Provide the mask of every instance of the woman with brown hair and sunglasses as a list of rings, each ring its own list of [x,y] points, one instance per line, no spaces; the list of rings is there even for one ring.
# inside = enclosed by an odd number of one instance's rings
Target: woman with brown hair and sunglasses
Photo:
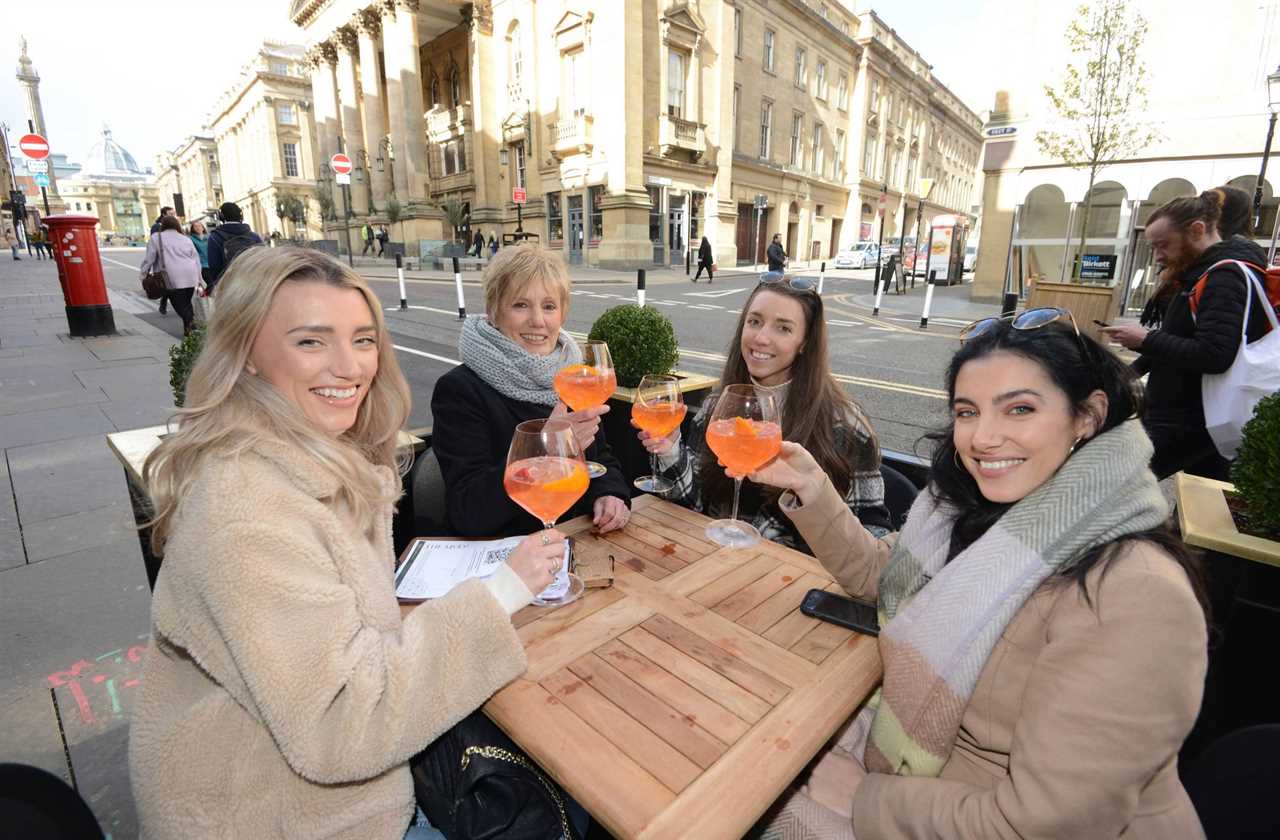
[[[758,285],[743,306],[719,385],[750,384],[773,393],[781,414],[784,439],[802,445],[815,457],[849,509],[871,533],[885,534],[893,527],[884,499],[878,443],[864,412],[842,389],[830,373],[822,299],[807,278],[784,277]],[[713,517],[729,516],[735,486],[704,440],[718,394],[706,399],[693,421],[688,440],[681,442],[679,429],[667,438],[653,439],[644,431],[638,436],[649,451],[658,455],[661,470],[676,483],[667,498]],[[808,550],[803,538],[777,506],[778,491],[751,484],[743,486],[739,509],[741,518],[751,522],[763,537],[790,547]]]
[[[822,469],[802,447],[785,442],[779,457],[749,478],[785,490],[778,504],[848,594],[877,603],[884,678],[880,692],[765,821],[761,835],[878,838],[1022,837],[1157,840],[1204,837],[1195,812],[1177,774],[1178,751],[1197,717],[1207,665],[1205,597],[1200,565],[1168,527],[1169,506],[1148,466],[1153,447],[1139,420],[1141,394],[1127,365],[1080,332],[1062,309],[1040,307],[1011,318],[991,318],[969,325],[946,373],[950,423],[929,437],[935,443],[928,487],[918,495],[902,531],[879,539],[850,516]]]

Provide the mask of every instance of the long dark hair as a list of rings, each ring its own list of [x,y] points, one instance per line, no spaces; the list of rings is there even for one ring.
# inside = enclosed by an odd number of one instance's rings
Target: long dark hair
[[[828,345],[822,298],[813,290],[798,290],[785,283],[758,284],[744,305],[730,345],[721,378],[721,386],[752,382],[741,348],[742,336],[747,316],[757,296],[766,291],[798,301],[804,314],[804,339],[791,369],[792,376],[782,414],[784,438],[802,445],[812,454],[842,496],[848,493],[854,480],[855,454],[847,441],[844,450],[837,446],[833,420],[851,415],[857,417],[869,436],[875,464],[879,463],[878,443],[865,412],[844,391],[831,375],[828,360]],[[715,455],[707,447],[701,455],[699,473],[703,503],[730,499],[734,483],[717,464]],[[766,499],[772,501],[779,493],[775,490],[763,490]]]
[[[966,363],[1000,352],[1015,354],[1038,364],[1066,396],[1075,416],[1087,413],[1086,399],[1099,389],[1107,396],[1107,415],[1098,422],[1096,434],[1101,434],[1142,413],[1142,391],[1131,369],[1112,352],[1086,335],[1077,335],[1070,323],[1059,321],[1034,330],[1015,330],[1009,321],[1002,321],[991,329],[964,343],[952,358],[945,377],[949,405],[954,401],[957,376]],[[955,419],[926,437],[934,443],[930,479],[935,495],[960,510],[952,530],[948,562],[982,536],[1013,504],[997,503],[984,498],[974,477],[960,463],[954,441]],[[1061,579],[1077,581],[1087,601],[1086,575],[1096,566],[1110,562],[1126,542],[1145,541],[1160,547],[1183,568],[1203,609],[1208,610],[1205,580],[1199,557],[1189,550],[1164,524],[1148,531],[1131,534],[1089,550],[1059,573]],[[1089,446],[1090,438],[1081,441],[1076,450]]]

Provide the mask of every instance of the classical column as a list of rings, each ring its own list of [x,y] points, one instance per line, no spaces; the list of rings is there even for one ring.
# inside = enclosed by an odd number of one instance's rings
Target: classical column
[[[356,61],[358,53],[358,37],[354,29],[349,26],[342,26],[335,31],[339,46],[336,72],[341,130],[345,145],[344,152],[352,159],[353,165],[361,163],[359,150],[364,149],[363,130],[360,113]],[[358,182],[354,172],[349,192],[353,211],[358,216],[367,216],[369,211],[368,195],[364,184]]]
[[[389,127],[395,154],[394,176],[395,190],[403,205],[421,203],[425,197],[425,183],[427,176],[425,128],[419,39],[417,25],[418,0],[383,0],[382,11],[383,47],[386,74]]]
[[[381,33],[381,14],[375,9],[364,9],[351,22],[358,32],[360,79],[363,109],[363,147],[368,154],[367,172],[372,188],[373,209],[379,211],[385,210],[390,188],[390,167],[381,148],[386,132],[386,116],[384,84],[378,65],[379,40]],[[381,156],[384,160],[382,171],[378,170],[377,161]]]
[[[311,173],[313,177],[320,174],[321,169],[328,166],[329,159],[337,150],[337,121],[336,86],[334,77],[337,53],[333,45],[325,40],[313,47],[309,54],[312,69],[311,74],[315,129],[318,147],[315,163],[318,171]]]
[[[467,161],[474,174],[475,196],[472,205],[472,222],[489,224],[501,218],[501,208],[505,199],[497,182],[496,164],[501,132],[496,104],[498,96],[485,96],[485,83],[492,87],[492,10],[487,1],[473,4],[469,22],[469,70],[470,126],[466,130],[470,137],[470,154]],[[486,127],[491,125],[493,129],[486,132]]]

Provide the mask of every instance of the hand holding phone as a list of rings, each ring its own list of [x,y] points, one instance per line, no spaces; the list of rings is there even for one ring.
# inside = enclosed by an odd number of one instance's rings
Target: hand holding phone
[[[801,613],[845,627],[867,635],[878,636],[880,631],[876,607],[871,604],[817,589],[810,589],[801,604]]]

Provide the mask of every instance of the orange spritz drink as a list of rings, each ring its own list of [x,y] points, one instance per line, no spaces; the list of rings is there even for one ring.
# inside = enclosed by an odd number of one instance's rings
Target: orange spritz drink
[[[632,418],[636,426],[647,432],[653,438],[665,438],[681,425],[687,411],[687,406],[682,403],[659,403],[647,404],[636,402],[632,409]]]
[[[606,342],[593,340],[581,344],[582,362],[569,365],[559,370],[553,381],[553,387],[560,399],[575,413],[604,405],[617,388],[617,380],[610,352]],[[591,478],[597,478],[606,474],[606,468],[597,462],[586,461],[588,473]]]
[[[779,454],[782,440],[781,428],[776,422],[752,420],[741,417],[735,417],[731,419],[715,420],[708,425],[705,436],[708,445],[720,461],[732,472],[745,475],[754,472]]]
[[[550,456],[539,456],[519,460],[508,464],[504,477],[504,488],[513,501],[542,522],[554,522],[574,505],[586,492],[589,480],[584,463],[579,459]]]
[[[679,378],[664,374],[645,374],[637,387],[632,410],[632,422],[654,439],[665,438],[673,433],[680,425],[686,414],[687,409],[684,403]],[[655,493],[667,493],[674,487],[674,482],[658,474],[657,454],[651,452],[651,474],[637,478],[633,485],[644,492]]]

